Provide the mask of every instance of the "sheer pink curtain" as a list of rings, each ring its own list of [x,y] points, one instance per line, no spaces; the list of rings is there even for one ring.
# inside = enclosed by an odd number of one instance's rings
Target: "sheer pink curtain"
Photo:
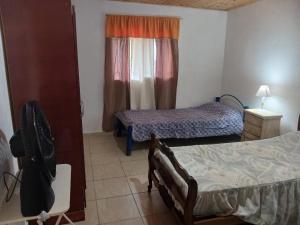
[[[178,40],[166,38],[161,39],[156,39],[156,59],[155,82],[155,87],[156,109],[172,109],[176,107],[177,81],[178,83],[178,61],[179,57],[178,52]]]
[[[104,101],[103,120],[102,127],[104,131],[109,131],[113,130],[114,118],[114,113],[125,110],[130,108],[130,90],[129,86],[130,82],[129,71],[129,42],[128,38],[106,38],[105,63],[105,70]]]
[[[132,110],[155,109],[155,93],[154,89],[155,71],[155,39],[139,38],[130,38],[130,81],[130,106]]]

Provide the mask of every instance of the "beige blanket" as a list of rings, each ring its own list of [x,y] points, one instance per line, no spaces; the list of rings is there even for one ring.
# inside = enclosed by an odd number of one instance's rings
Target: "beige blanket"
[[[205,145],[178,147],[171,148],[179,162],[198,183],[198,195],[196,204],[194,210],[194,215],[202,216],[219,215],[235,215],[247,222],[254,224],[283,225],[293,225],[300,224],[300,132],[293,132],[275,138],[258,141],[212,145]],[[187,185],[183,180],[176,172],[170,163],[166,156],[157,151],[155,156],[160,158],[169,169],[172,175],[187,195]],[[183,206],[177,203],[176,205],[179,210],[183,210]]]

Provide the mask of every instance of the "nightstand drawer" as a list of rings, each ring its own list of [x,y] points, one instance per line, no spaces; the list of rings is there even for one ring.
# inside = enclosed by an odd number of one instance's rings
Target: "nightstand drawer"
[[[257,136],[256,136],[246,132],[245,130],[243,136],[244,134],[244,141],[258,140],[261,138]]]
[[[260,137],[261,135],[261,127],[256,126],[247,122],[245,122],[244,128],[246,132],[255,136]]]
[[[249,114],[251,113],[246,113],[245,116],[245,121],[256,126],[261,127],[262,127],[263,121],[261,118],[255,117],[256,116]]]

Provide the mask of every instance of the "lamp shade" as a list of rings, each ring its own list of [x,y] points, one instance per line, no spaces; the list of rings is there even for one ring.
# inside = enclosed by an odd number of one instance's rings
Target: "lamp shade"
[[[261,85],[256,94],[257,97],[269,97],[271,96],[271,92],[270,91],[269,86],[265,85]]]

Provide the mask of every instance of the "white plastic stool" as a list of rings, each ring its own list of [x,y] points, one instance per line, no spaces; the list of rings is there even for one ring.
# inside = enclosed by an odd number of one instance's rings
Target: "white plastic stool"
[[[44,212],[37,216],[29,217],[23,217],[21,211],[20,197],[19,193],[15,193],[11,200],[8,202],[3,204],[1,208],[0,215],[0,225],[9,224],[19,222],[26,222],[30,220],[37,220],[39,225],[41,225],[47,220],[52,217],[59,216],[55,224],[58,225],[63,217],[71,224],[74,225],[74,223],[67,217],[65,213],[69,210],[70,205],[71,171],[71,166],[67,164],[61,164],[56,166],[56,178],[52,184],[52,186],[55,196],[55,201],[53,206],[48,213]]]

